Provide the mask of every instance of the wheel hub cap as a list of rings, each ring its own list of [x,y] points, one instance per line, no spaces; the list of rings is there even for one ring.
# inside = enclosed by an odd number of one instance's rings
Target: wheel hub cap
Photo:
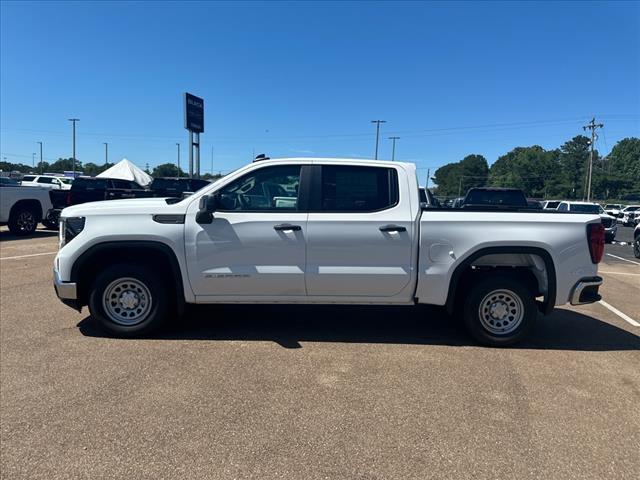
[[[491,304],[489,311],[492,318],[497,319],[503,319],[507,316],[508,312],[508,306],[504,301],[499,301]]]
[[[120,278],[110,283],[104,290],[102,301],[104,311],[111,321],[120,325],[131,326],[139,323],[145,320],[152,308],[152,298],[149,289],[141,280],[134,278]]]
[[[129,309],[133,309],[139,304],[139,300],[138,296],[135,292],[131,291],[125,291],[120,298],[120,303],[124,308]]]
[[[505,335],[511,333],[519,327],[524,317],[524,305],[521,298],[513,291],[505,289],[498,289],[487,294],[480,303],[479,307],[478,314],[482,327],[490,333],[494,335]]]

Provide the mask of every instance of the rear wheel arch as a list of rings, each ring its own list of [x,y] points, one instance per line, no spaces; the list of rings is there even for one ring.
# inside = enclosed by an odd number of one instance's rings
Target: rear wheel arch
[[[546,274],[547,288],[540,309],[542,313],[547,314],[551,312],[555,304],[557,287],[556,273],[553,260],[549,252],[540,247],[512,246],[501,246],[497,247],[485,247],[475,252],[461,262],[454,271],[450,280],[446,304],[446,309],[449,314],[454,312],[459,290],[475,278],[481,277],[486,274],[484,269],[475,270],[471,268],[473,264],[483,257],[493,255],[524,254],[538,256],[544,263]],[[505,274],[516,275],[531,289],[536,289],[539,282],[535,275],[529,270],[525,268],[507,268],[491,269],[492,273],[503,270]]]
[[[27,199],[23,200],[20,200],[12,206],[9,215],[9,219],[15,214],[22,208],[27,208],[35,212],[39,222],[43,218],[43,213],[42,206],[38,200],[32,199]]]
[[[175,289],[175,305],[179,314],[183,313],[185,306],[185,301],[183,277],[177,257],[172,248],[165,244],[157,241],[116,241],[100,243],[91,247],[86,251],[73,263],[70,280],[78,285],[78,300],[81,305],[88,305],[90,290],[94,280],[104,269],[115,263],[119,263],[123,260],[133,262],[141,263],[148,266],[157,272],[166,276],[164,279],[167,286]]]

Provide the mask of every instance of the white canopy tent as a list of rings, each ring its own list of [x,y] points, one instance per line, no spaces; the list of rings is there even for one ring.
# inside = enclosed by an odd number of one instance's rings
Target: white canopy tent
[[[98,175],[96,177],[101,177],[114,178],[134,181],[143,187],[149,185],[153,179],[150,175],[149,175],[126,158],[123,158],[122,160]]]

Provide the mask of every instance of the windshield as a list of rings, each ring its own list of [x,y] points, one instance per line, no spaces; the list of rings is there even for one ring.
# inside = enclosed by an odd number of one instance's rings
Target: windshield
[[[73,180],[72,178],[62,177],[58,177],[61,182],[68,185],[72,184]]]
[[[598,205],[590,204],[572,204],[570,207],[570,211],[574,212],[587,213],[599,214],[601,209],[602,208]]]

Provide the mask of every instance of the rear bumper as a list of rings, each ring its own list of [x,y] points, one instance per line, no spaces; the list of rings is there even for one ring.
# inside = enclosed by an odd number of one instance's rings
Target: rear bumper
[[[597,302],[601,299],[601,297],[598,292],[600,284],[601,286],[603,282],[602,277],[596,276],[581,279],[574,287],[571,294],[570,301],[571,305],[580,305]]]
[[[54,268],[54,286],[56,294],[61,301],[66,305],[79,311],[81,307],[79,304],[77,296],[77,288],[76,283],[62,281],[58,272]]]

